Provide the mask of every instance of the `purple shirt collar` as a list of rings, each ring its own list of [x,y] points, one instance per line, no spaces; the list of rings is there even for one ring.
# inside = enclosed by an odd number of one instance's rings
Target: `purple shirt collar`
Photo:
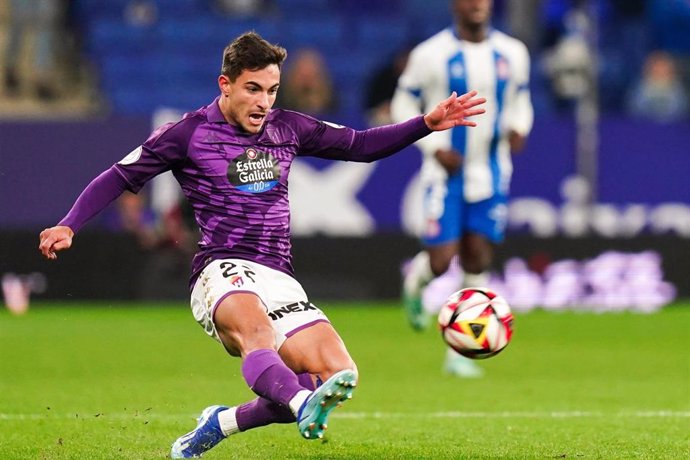
[[[224,123],[229,124],[222,113],[220,109],[219,104],[220,96],[217,96],[211,104],[207,106],[207,118],[209,122],[214,123]]]

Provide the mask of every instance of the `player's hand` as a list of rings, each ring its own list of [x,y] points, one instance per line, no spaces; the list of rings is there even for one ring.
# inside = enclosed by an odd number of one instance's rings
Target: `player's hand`
[[[453,149],[438,149],[434,154],[434,156],[441,166],[446,170],[448,174],[453,174],[460,170],[463,162],[463,158],[459,152]]]
[[[57,258],[56,252],[71,247],[74,233],[68,226],[56,226],[44,230],[40,233],[39,240],[40,238],[39,250],[45,257],[52,260]]]
[[[458,126],[467,126],[472,127],[477,126],[475,122],[467,120],[466,118],[485,113],[484,108],[476,107],[485,103],[487,99],[476,97],[477,92],[475,90],[458,97],[454,91],[449,98],[441,102],[431,111],[424,116],[424,120],[427,126],[433,131],[440,131],[452,128]]]
[[[526,138],[520,134],[515,131],[511,130],[508,137],[511,153],[517,153],[521,152],[524,148],[526,142]]]

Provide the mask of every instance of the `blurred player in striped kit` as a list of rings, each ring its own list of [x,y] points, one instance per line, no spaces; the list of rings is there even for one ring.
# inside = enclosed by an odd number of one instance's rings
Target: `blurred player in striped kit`
[[[415,143],[423,153],[421,176],[424,189],[424,229],[422,240],[425,249],[413,258],[403,281],[403,301],[410,324],[417,330],[423,329],[430,323],[421,301],[422,290],[432,279],[446,272],[454,256],[459,255],[464,277],[461,287],[482,286],[486,284],[496,245],[503,240],[507,214],[507,200],[512,170],[511,153],[521,150],[532,127],[533,113],[529,90],[529,53],[523,43],[491,27],[492,0],[451,0],[450,4],[455,23],[413,48],[406,68],[400,78],[392,104],[393,119],[399,121],[423,113],[452,91],[462,94],[469,88],[476,88],[487,100],[486,113],[479,118],[478,128],[470,130],[460,126],[448,131],[434,133]],[[444,367],[451,374],[469,377],[479,376],[484,372],[471,361],[449,350]]]

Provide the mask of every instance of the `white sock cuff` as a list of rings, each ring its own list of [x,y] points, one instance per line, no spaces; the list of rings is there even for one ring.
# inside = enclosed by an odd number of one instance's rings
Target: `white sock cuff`
[[[308,390],[300,390],[288,403],[290,409],[296,417],[299,411],[299,410],[308,397],[310,396],[312,392]]]
[[[218,412],[218,420],[221,430],[225,436],[228,436],[239,432],[239,428],[237,423],[236,414],[236,407],[231,407],[231,408]]]
[[[421,291],[434,277],[431,267],[430,261],[430,257],[427,251],[421,251],[410,261],[409,266],[404,282],[406,291],[411,295],[418,295]]]
[[[469,273],[465,272],[463,279],[463,288],[474,287],[487,287],[489,279],[489,271],[485,271],[477,274]]]

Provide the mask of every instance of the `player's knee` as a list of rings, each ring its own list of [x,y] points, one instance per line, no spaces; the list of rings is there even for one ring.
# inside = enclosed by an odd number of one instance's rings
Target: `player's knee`
[[[430,266],[433,274],[437,277],[445,273],[449,268],[452,257],[430,257]]]
[[[464,272],[474,274],[478,274],[483,272],[489,268],[491,261],[491,257],[484,254],[476,254],[471,257],[463,257],[461,264]]]
[[[448,243],[440,246],[426,249],[429,255],[429,261],[431,270],[434,276],[439,276],[445,273],[448,269],[453,258],[457,253],[458,249],[456,243]]]
[[[464,271],[468,273],[478,274],[487,270],[491,265],[493,257],[493,248],[489,242],[479,237],[467,239],[462,248],[461,265]]]

